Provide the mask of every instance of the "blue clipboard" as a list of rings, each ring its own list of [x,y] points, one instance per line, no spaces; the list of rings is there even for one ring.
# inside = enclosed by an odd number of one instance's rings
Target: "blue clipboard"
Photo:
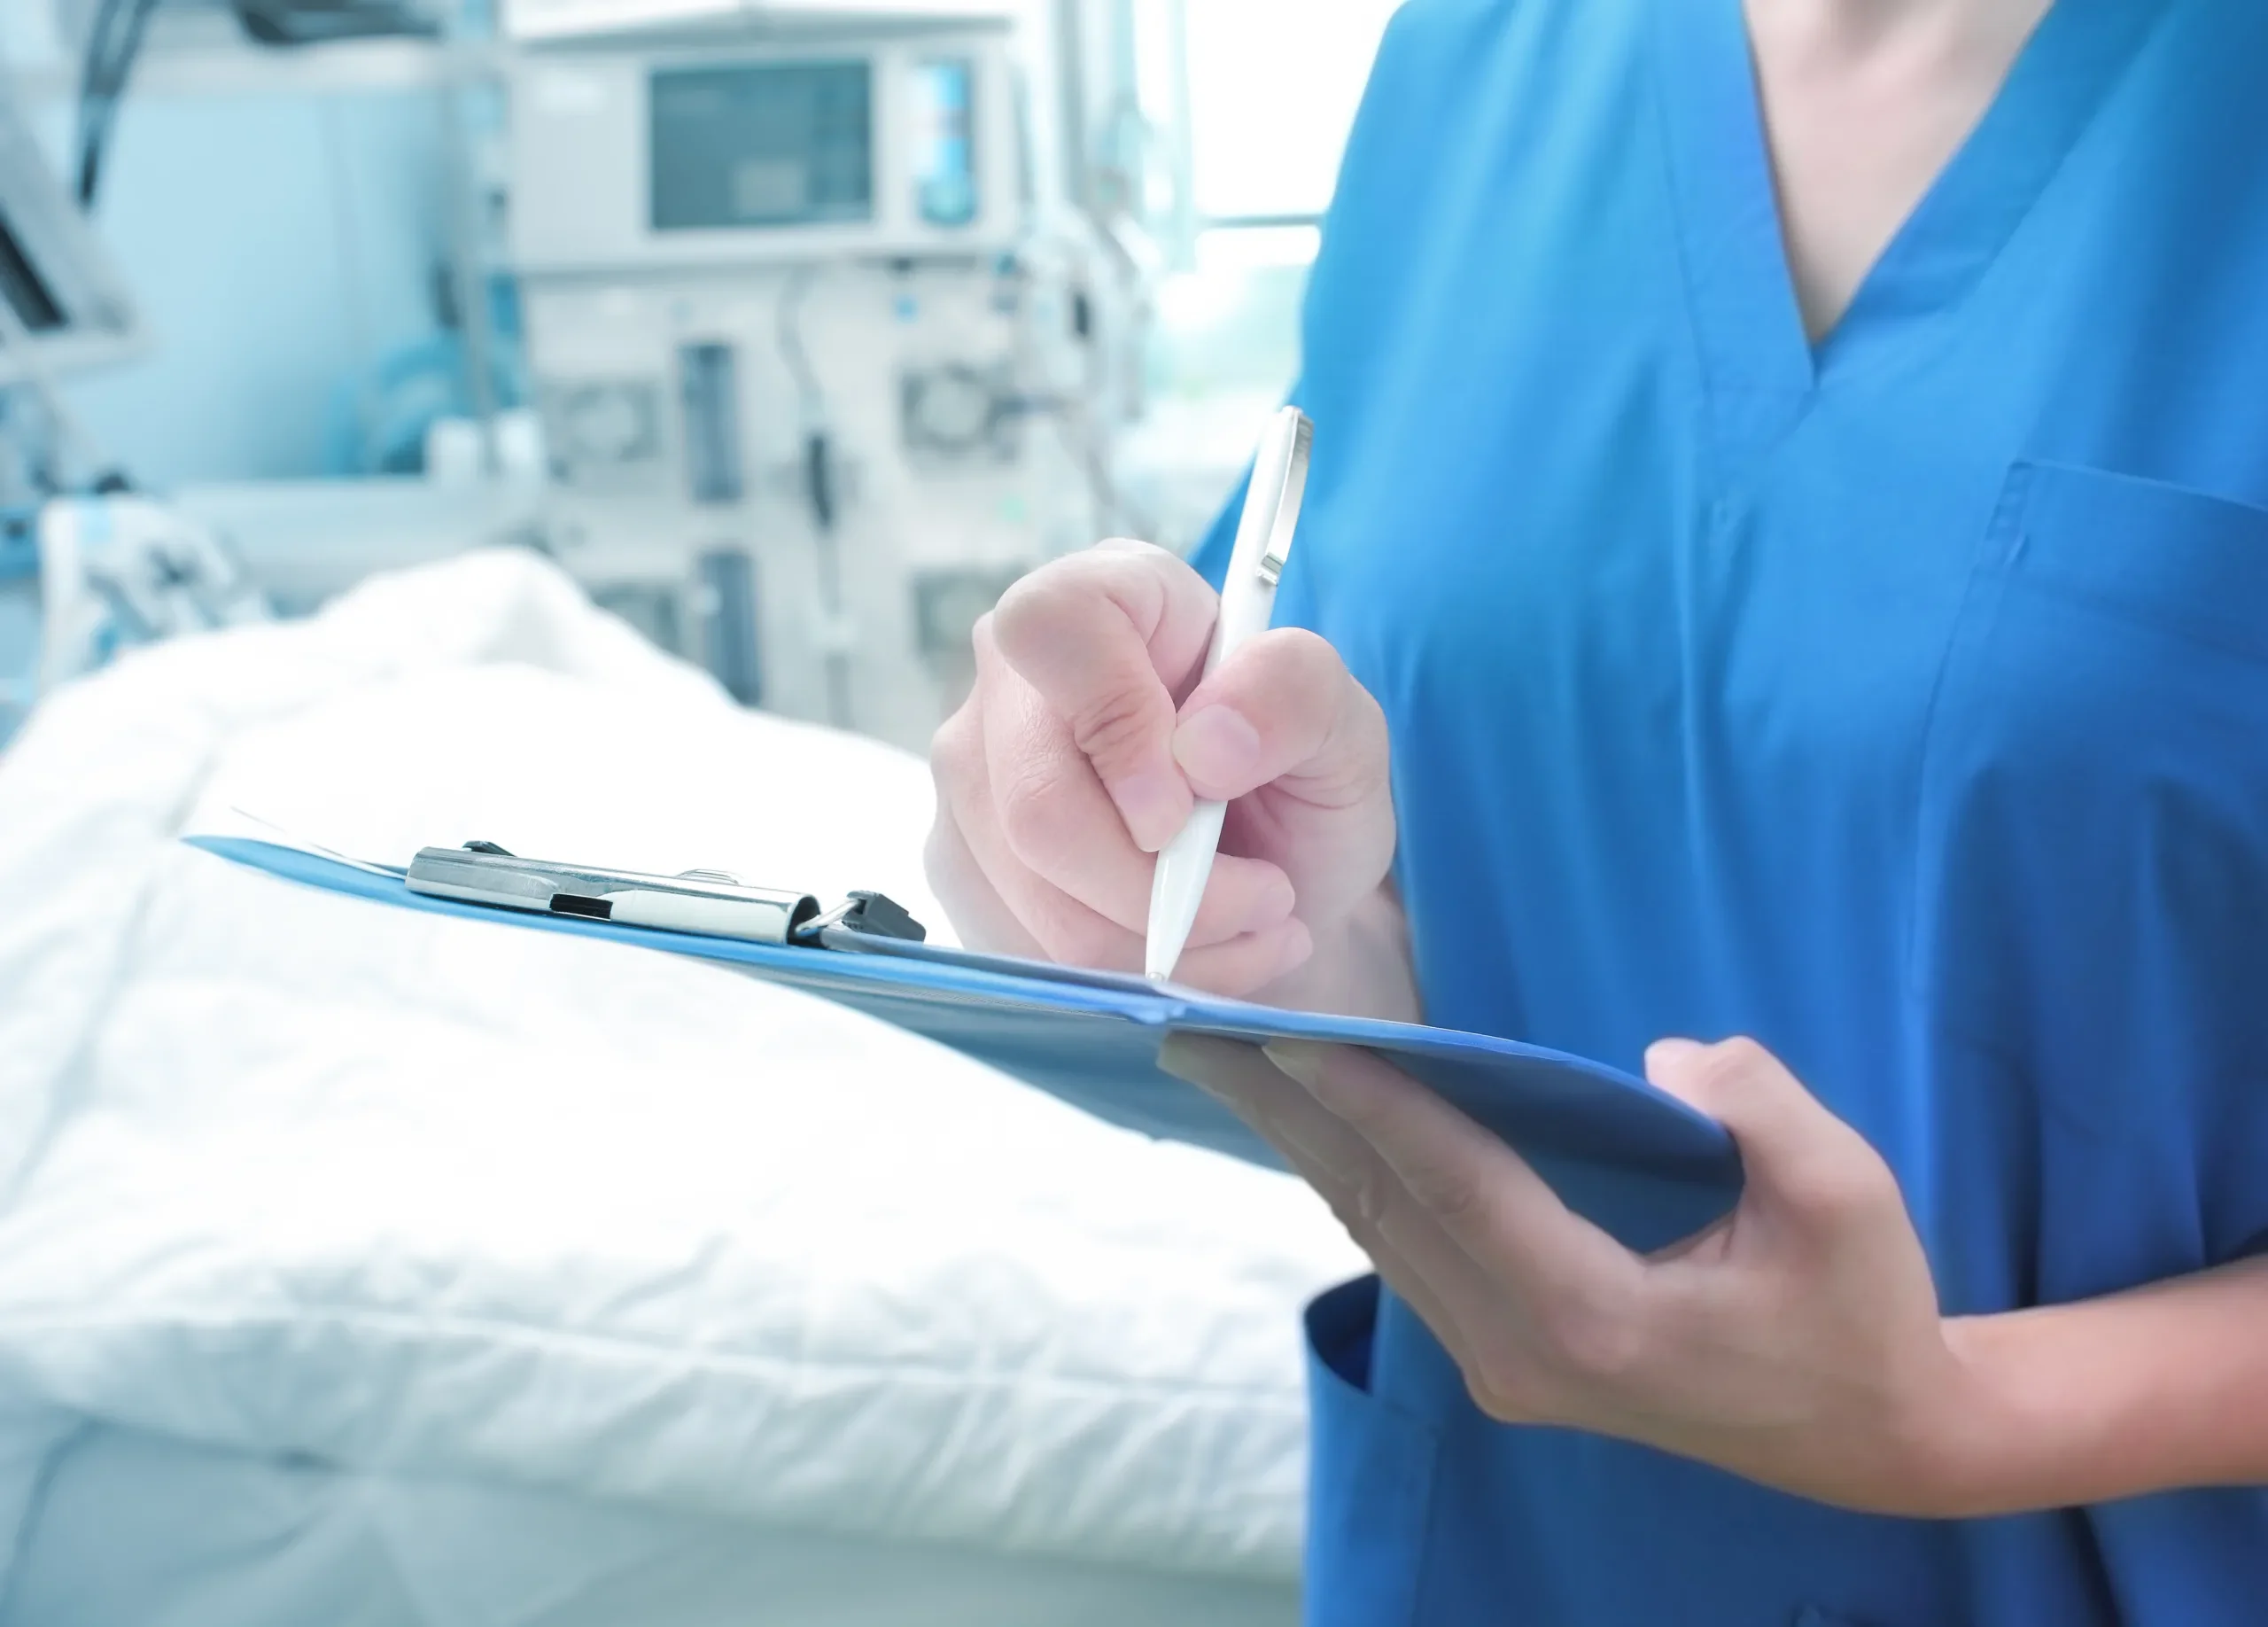
[[[1736,1203],[1744,1178],[1733,1140],[1720,1125],[1636,1078],[1596,1063],[1495,1037],[1282,1010],[1124,978],[1066,973],[1040,963],[935,949],[913,954],[860,954],[504,909],[415,893],[400,876],[275,844],[237,837],[191,837],[191,845],[279,878],[379,904],[517,928],[566,933],[719,963],[871,1015],[993,1066],[1101,1119],[1159,1138],[1192,1143],[1276,1169],[1283,1165],[1272,1149],[1211,1096],[1157,1070],[1158,1047],[1177,1031],[1253,1042],[1296,1038],[1365,1047],[1419,1079],[1518,1150],[1570,1206],[1635,1249],[1651,1251],[1718,1220]]]

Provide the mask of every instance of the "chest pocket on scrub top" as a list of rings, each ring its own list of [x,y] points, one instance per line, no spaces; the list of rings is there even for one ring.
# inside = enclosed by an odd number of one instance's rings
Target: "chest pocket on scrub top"
[[[2019,463],[2008,476],[1939,678],[1922,762],[1908,984],[1929,1021],[2040,1080],[2053,1116],[2099,1134],[2174,1108],[2158,1091],[2210,1092],[2252,1076],[2268,1034],[2268,510],[2137,478],[2058,465]]]

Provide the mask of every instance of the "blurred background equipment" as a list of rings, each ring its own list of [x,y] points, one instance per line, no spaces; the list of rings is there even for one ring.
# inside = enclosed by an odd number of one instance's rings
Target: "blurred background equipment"
[[[0,7],[0,48],[19,76],[22,127],[0,144],[0,168],[62,183],[7,199],[7,303],[35,345],[0,343],[0,499],[19,504],[133,484],[233,549],[279,612],[310,610],[372,572],[498,541],[549,551],[597,598],[750,703],[920,745],[969,679],[968,630],[1008,580],[1051,556],[1115,533],[1187,547],[1208,522],[1297,369],[1296,314],[1340,144],[1391,0],[1346,0],[1323,25],[1297,0],[25,0]],[[1285,66],[1257,90],[1237,68],[1262,42]],[[136,288],[140,315],[86,229],[83,207]],[[0,612],[0,669],[12,669],[11,621]]]
[[[297,45],[372,37],[436,35],[439,31],[439,20],[415,0],[233,0],[232,9],[248,35],[264,44]]]
[[[268,603],[231,549],[211,531],[167,507],[126,494],[52,500],[40,510],[36,529],[42,615],[39,689],[43,692],[104,666],[122,648],[270,619]]]
[[[73,432],[71,410],[53,387],[66,375],[130,359],[142,352],[144,339],[133,301],[101,246],[58,183],[46,154],[22,116],[17,93],[0,79],[0,385],[12,410],[23,394],[58,432]]]
[[[801,15],[795,27],[752,31],[736,12],[665,34],[601,27],[586,7],[570,34],[556,5],[514,12],[539,38],[510,63],[509,253],[553,479],[546,521],[556,556],[599,596],[664,641],[697,654],[742,700],[920,745],[965,684],[969,625],[1014,577],[1111,527],[1112,378],[1140,365],[1111,260],[1058,214],[1039,219],[1012,12],[978,6],[906,18]]]
[[[144,537],[89,550],[84,572],[76,549],[59,570],[50,566],[41,505],[72,481],[112,484],[100,451],[63,389],[66,378],[136,356],[144,343],[136,309],[94,236],[81,220],[4,83],[0,83],[0,744],[13,734],[41,693],[66,673],[101,664],[111,648],[159,624],[175,625],[196,613],[218,556],[187,547],[143,552]],[[184,573],[172,584],[158,555],[176,557]]]

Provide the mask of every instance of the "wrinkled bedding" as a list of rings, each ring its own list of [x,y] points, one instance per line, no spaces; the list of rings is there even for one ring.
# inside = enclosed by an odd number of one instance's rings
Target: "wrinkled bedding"
[[[884,746],[738,710],[702,675],[653,651],[534,557],[495,552],[370,582],[312,619],[151,648],[52,697],[0,760],[0,1548],[31,1520],[52,1454],[83,1428],[353,1472],[524,1487],[725,1521],[1238,1577],[1289,1577],[1296,1567],[1304,1445],[1298,1306],[1359,1265],[1312,1195],[1288,1179],[1107,1128],[944,1050],[805,996],[637,950],[362,907],[243,871],[176,842],[251,812],[342,852],[401,863],[418,845],[483,838],[546,856],[669,871],[705,865],[826,893],[878,887],[940,927],[919,870],[930,791],[923,765]]]

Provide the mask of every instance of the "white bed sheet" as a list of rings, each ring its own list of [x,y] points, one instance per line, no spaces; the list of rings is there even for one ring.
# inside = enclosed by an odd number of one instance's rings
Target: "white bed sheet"
[[[711,864],[827,891],[875,885],[936,922],[918,864],[930,796],[924,766],[888,748],[750,714],[586,604],[561,575],[530,557],[489,555],[372,583],[311,622],[157,647],[54,698],[0,762],[0,1536],[51,1529],[43,1477],[82,1428],[257,1462],[294,1454],[370,1484],[490,1485],[915,1552],[1124,1569],[1280,1588],[1297,1570],[1305,1428],[1297,1308],[1359,1262],[1313,1195],[1288,1179],[1109,1129],[938,1047],[809,998],[665,956],[361,906],[235,869],[175,840],[237,804],[374,858],[477,836],[554,856],[669,868]],[[75,1548],[28,1545],[19,1565]]]
[[[501,1485],[456,1484],[342,1470],[311,1460],[259,1460],[105,1428],[82,1434],[54,1460],[0,1614],[8,1627],[1293,1627],[1300,1612],[1293,1584],[769,1527]]]

